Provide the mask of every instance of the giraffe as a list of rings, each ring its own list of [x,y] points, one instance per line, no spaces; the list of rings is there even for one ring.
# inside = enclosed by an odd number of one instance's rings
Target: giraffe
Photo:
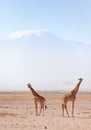
[[[83,79],[81,78],[78,79],[79,81],[73,90],[69,93],[65,95],[64,96],[62,99],[62,115],[64,118],[64,109],[65,109],[68,116],[69,118],[69,114],[67,109],[67,105],[68,101],[71,101],[72,103],[72,117],[74,117],[74,103],[76,99],[76,95],[79,89],[81,83]]]
[[[38,94],[32,87],[33,86],[29,83],[27,84],[28,88],[30,88],[31,91],[34,97],[35,106],[36,116],[38,116],[38,102],[40,104],[40,108],[39,115],[39,117],[43,108],[43,117],[44,115],[44,106],[46,110],[47,108],[46,103],[46,99]]]

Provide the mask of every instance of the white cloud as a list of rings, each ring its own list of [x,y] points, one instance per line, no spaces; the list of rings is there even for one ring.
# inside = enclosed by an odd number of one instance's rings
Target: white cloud
[[[6,39],[11,40],[17,39],[21,38],[24,39],[28,37],[35,36],[39,37],[42,36],[45,31],[46,30],[26,30],[24,31],[18,31],[13,33],[6,37]]]

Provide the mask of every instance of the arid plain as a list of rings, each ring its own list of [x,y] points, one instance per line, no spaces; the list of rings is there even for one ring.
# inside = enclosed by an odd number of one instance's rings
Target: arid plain
[[[41,95],[45,97],[47,102],[47,106],[48,106],[47,110],[45,110],[45,114],[46,115],[42,116],[42,112],[40,116],[35,116],[35,112],[34,103],[33,97],[31,93],[1,93],[0,96],[0,130],[45,130],[43,129],[54,130],[91,130],[91,94],[79,94],[77,95],[77,99],[75,103],[75,115],[74,119],[71,115],[71,105],[70,101],[68,105],[68,109],[70,116],[68,119],[66,112],[64,117],[62,117],[62,110],[61,105],[62,101],[61,99],[63,95],[64,94],[55,93],[57,94],[47,93],[41,93]]]

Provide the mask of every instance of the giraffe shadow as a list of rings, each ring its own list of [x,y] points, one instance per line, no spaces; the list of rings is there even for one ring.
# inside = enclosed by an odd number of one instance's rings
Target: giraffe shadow
[[[75,117],[70,116],[68,117],[69,116],[65,116],[62,118],[66,118],[79,119],[91,119],[91,115],[89,116],[73,116]]]
[[[77,117],[77,116],[71,118],[76,119],[91,119],[91,115],[89,116],[81,116]]]

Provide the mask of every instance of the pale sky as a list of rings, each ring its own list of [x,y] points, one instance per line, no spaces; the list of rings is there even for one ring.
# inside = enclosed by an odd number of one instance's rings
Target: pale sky
[[[90,59],[91,53],[91,0],[75,0],[77,1],[71,0],[30,0],[0,0],[0,59],[0,90],[27,90],[26,83],[30,82],[35,89],[46,90],[50,89],[51,90],[68,90],[74,87],[78,81],[78,78],[82,77],[84,79],[82,84],[80,90],[91,90],[91,78],[90,80],[91,74],[90,70],[91,64],[91,57]]]

